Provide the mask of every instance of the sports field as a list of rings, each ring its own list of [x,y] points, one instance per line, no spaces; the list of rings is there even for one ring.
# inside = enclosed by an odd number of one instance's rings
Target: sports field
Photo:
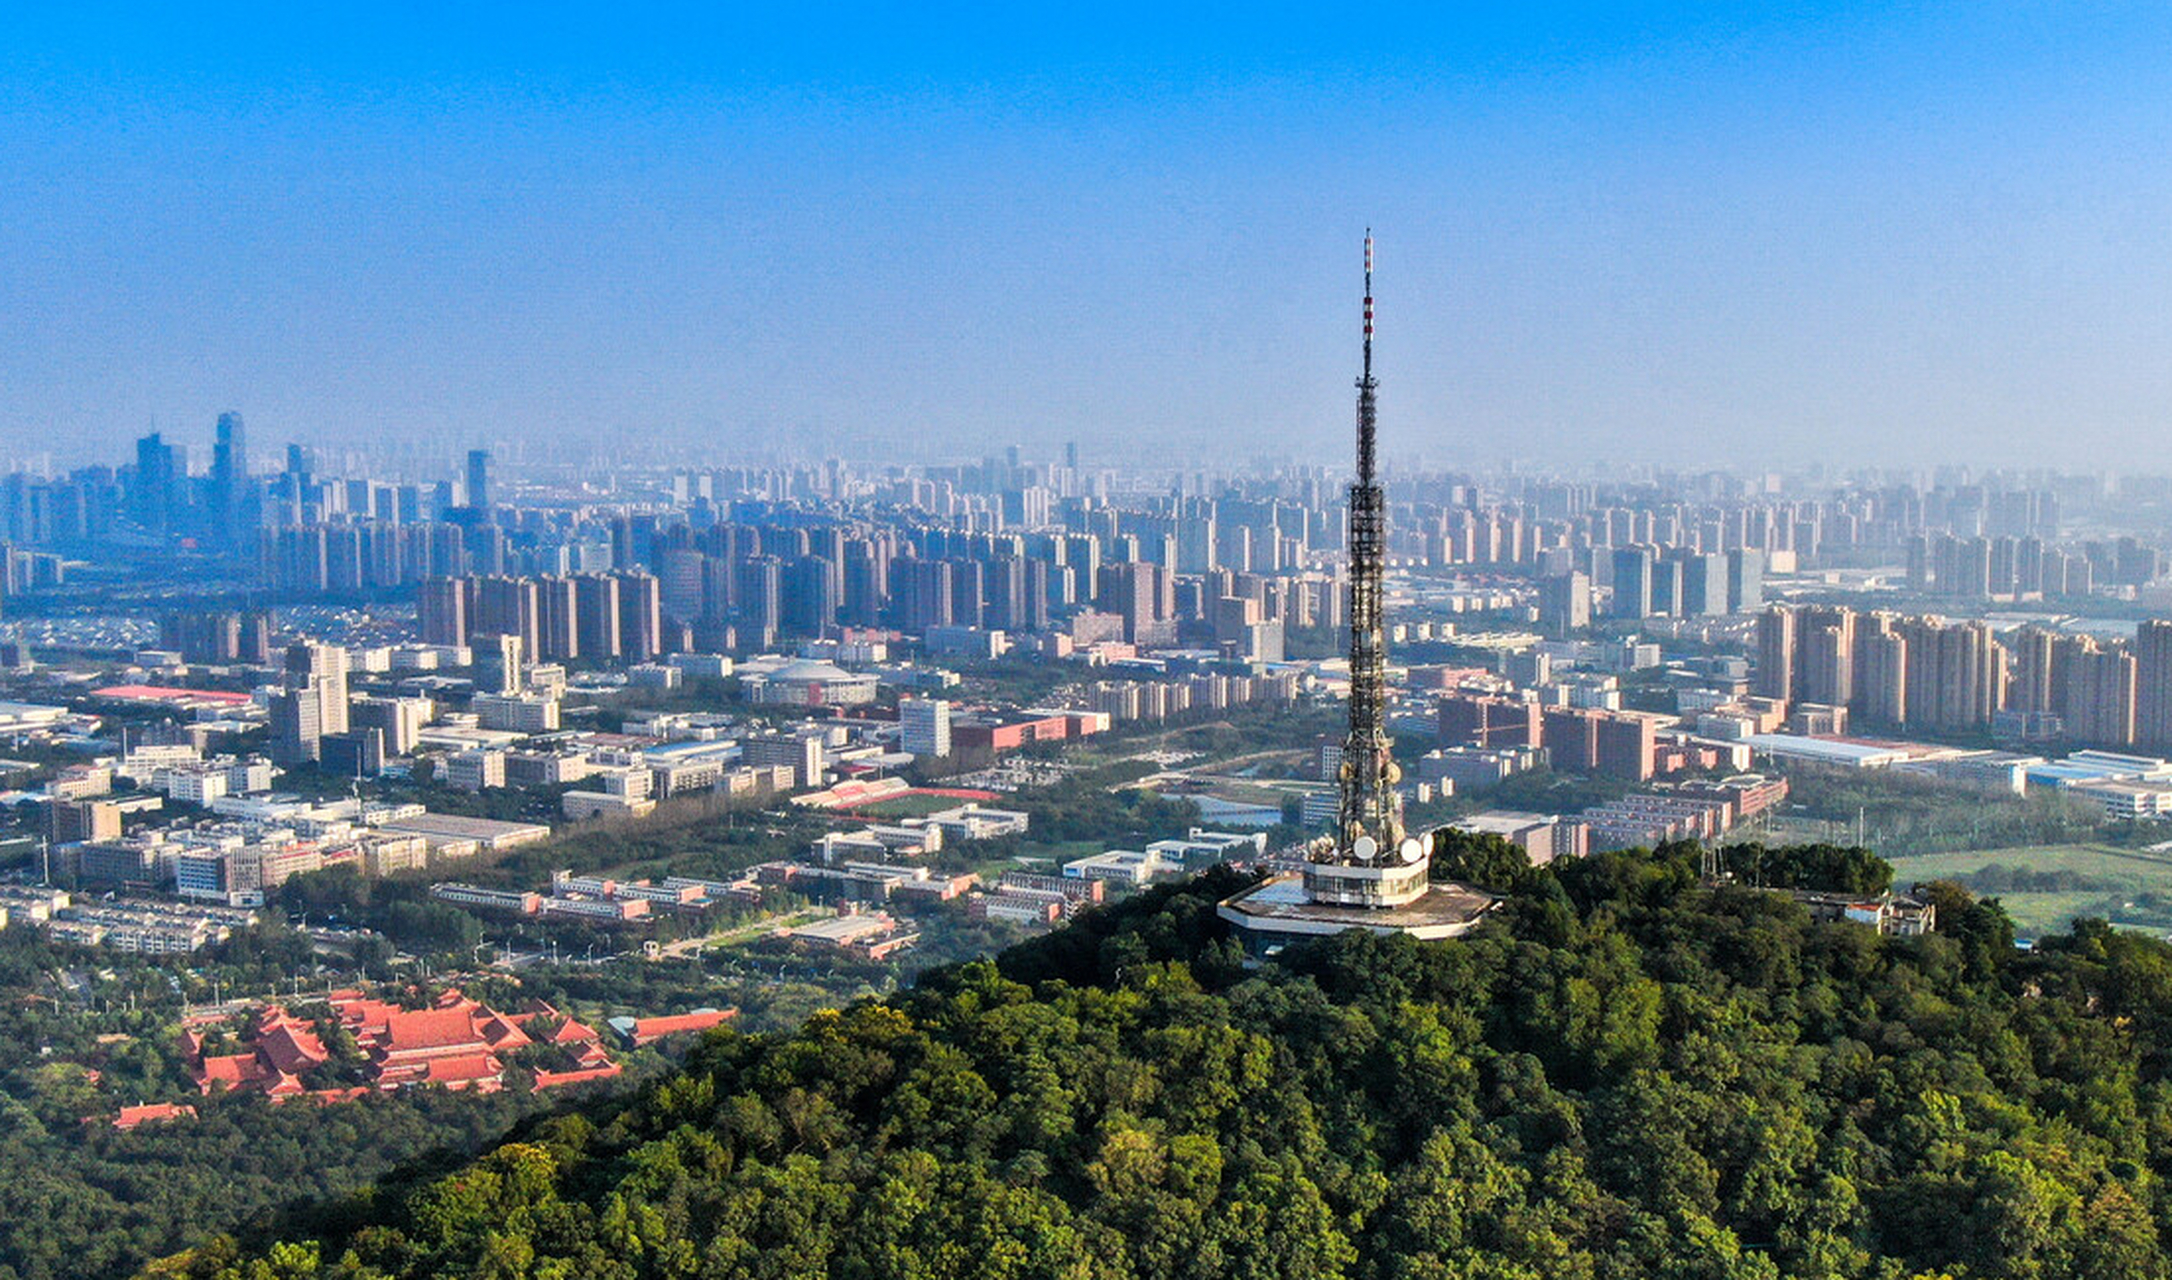
[[[2099,844],[2074,844],[1993,849],[1892,858],[1898,888],[1933,879],[1953,879],[2000,900],[2024,937],[2062,931],[2076,915],[2102,916],[2119,925],[2159,932],[2172,930],[2166,906],[2143,900],[2154,897],[2172,905],[2172,855]],[[2049,876],[2064,873],[2073,883],[2041,888],[2000,887],[1994,868]]]

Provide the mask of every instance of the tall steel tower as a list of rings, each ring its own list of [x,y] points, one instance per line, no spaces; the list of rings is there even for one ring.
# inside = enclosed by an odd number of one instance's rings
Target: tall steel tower
[[[1369,229],[1366,236],[1362,374],[1357,382],[1356,476],[1348,491],[1349,663],[1350,684],[1349,727],[1343,746],[1336,828],[1312,848],[1306,886],[1314,899],[1387,906],[1425,891],[1427,856],[1423,843],[1405,834],[1386,716],[1386,639],[1382,588],[1386,535],[1385,499],[1377,474],[1376,411],[1377,382],[1372,371],[1373,306],[1372,287],[1373,245]]]
[[[1336,844],[1354,862],[1398,860],[1403,833],[1399,797],[1393,786],[1400,778],[1392,759],[1386,720],[1386,644],[1382,582],[1386,536],[1385,499],[1377,475],[1376,418],[1377,381],[1372,368],[1374,305],[1372,293],[1373,241],[1368,228],[1364,244],[1363,365],[1357,384],[1356,476],[1348,491],[1349,661],[1350,683],[1349,727],[1343,750]]]
[[[1459,937],[1500,904],[1499,899],[1478,889],[1431,878],[1430,833],[1414,836],[1405,831],[1386,717],[1386,655],[1383,586],[1386,511],[1376,459],[1376,383],[1372,370],[1372,239],[1368,229],[1365,241],[1364,364],[1358,384],[1357,474],[1348,491],[1350,720],[1339,775],[1339,804],[1335,827],[1309,843],[1301,874],[1271,876],[1219,903],[1216,914],[1235,929],[1253,955],[1268,958],[1287,945],[1351,929],[1403,934],[1423,940]]]

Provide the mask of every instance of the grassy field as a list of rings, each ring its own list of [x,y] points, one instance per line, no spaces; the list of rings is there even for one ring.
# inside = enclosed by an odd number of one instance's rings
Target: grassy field
[[[2121,926],[2166,933],[2168,922],[2163,912],[2136,905],[2135,900],[2150,894],[2172,900],[2172,856],[2097,844],[2073,844],[1990,849],[1892,858],[1898,886],[1934,879],[1951,879],[1969,885],[1991,867],[2042,873],[2068,873],[2083,882],[2075,886],[2029,892],[1996,887],[1979,889],[2000,899],[2024,937],[2063,931],[2075,916],[2102,916]]]

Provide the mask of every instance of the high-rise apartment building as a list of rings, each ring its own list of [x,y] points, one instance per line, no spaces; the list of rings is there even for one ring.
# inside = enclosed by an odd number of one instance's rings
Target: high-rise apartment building
[[[2135,738],[2137,690],[2137,664],[2134,655],[2123,646],[2101,647],[2088,637],[2077,637],[2064,642],[2065,691],[2063,715],[2068,738],[2094,745],[2120,747],[2131,745]]]
[[[1853,699],[1855,613],[1847,608],[1813,607],[1799,611],[1793,699],[1822,705],[1847,706]]]
[[[1794,698],[1796,683],[1796,654],[1798,619],[1795,610],[1785,606],[1773,606],[1758,616],[1756,666],[1752,687],[1758,696],[1785,701]]]
[[[1540,584],[1539,597],[1540,621],[1550,635],[1560,638],[1589,627],[1591,623],[1592,591],[1590,578],[1580,570],[1573,570],[1568,573],[1543,579]]]
[[[537,581],[539,647],[535,655],[543,661],[562,662],[577,659],[581,655],[578,596],[575,580],[566,576],[545,576]]]
[[[664,651],[660,581],[644,570],[618,574],[619,616],[619,654],[629,663],[649,662]]]
[[[2147,620],[2138,625],[2134,643],[2137,687],[2136,744],[2146,749],[2161,752],[2172,751],[2172,620]]]
[[[1894,625],[1865,626],[1857,639],[1858,676],[1851,710],[1873,722],[1896,727],[1906,725],[1908,718],[1908,641]]]
[[[622,657],[621,628],[621,586],[619,577],[611,574],[584,574],[574,578],[577,609],[576,629],[580,656],[593,661],[610,662]]]
[[[477,607],[470,621],[471,634],[496,634],[518,637],[523,655],[532,655],[540,651],[541,617],[540,593],[536,581],[525,577],[489,576],[481,579],[477,589]]]
[[[419,631],[423,644],[465,646],[469,639],[469,624],[467,612],[467,583],[461,578],[435,577],[424,580],[418,588],[417,601]]]
[[[1952,622],[1935,615],[1900,624],[1907,643],[1908,724],[1934,730],[1951,731],[1973,730],[1987,725],[1995,712],[2002,709],[2006,680],[2006,650],[1997,643],[1990,626],[1982,621]]]

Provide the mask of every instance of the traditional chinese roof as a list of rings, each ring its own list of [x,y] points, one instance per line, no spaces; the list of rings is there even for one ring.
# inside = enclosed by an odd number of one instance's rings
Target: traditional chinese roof
[[[619,1075],[623,1068],[617,1062],[606,1062],[602,1064],[565,1072],[554,1072],[539,1070],[535,1073],[535,1088],[539,1090],[603,1079],[613,1078]]]
[[[114,1129],[126,1131],[147,1123],[162,1122],[183,1118],[193,1119],[197,1114],[195,1108],[186,1104],[158,1103],[122,1108],[112,1122]],[[86,1123],[95,1123],[96,1117],[86,1117]]]
[[[471,1010],[459,1007],[399,1012],[388,1017],[378,1049],[381,1055],[416,1053],[462,1046],[484,1047]]]
[[[494,1056],[485,1053],[434,1059],[428,1064],[427,1081],[456,1089],[473,1085],[497,1085],[504,1069]]]
[[[258,1055],[273,1068],[281,1073],[298,1075],[324,1064],[330,1056],[321,1040],[307,1024],[287,1019],[259,1035],[256,1044]]]

